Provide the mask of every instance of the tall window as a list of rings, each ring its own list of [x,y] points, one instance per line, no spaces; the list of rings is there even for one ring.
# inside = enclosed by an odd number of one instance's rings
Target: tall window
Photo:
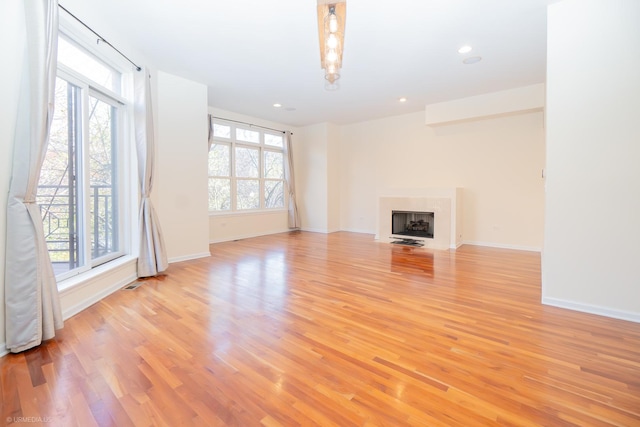
[[[58,67],[55,91],[55,109],[50,134],[49,143],[38,186],[37,200],[41,208],[47,245],[58,280],[80,273],[124,254],[124,248],[122,243],[123,201],[121,188],[123,171],[121,158],[126,101],[121,96],[121,74],[61,34],[59,38]]]
[[[209,152],[209,210],[213,212],[236,211],[246,211],[266,209],[283,209],[285,204],[284,147],[284,134],[277,132],[271,132],[220,120],[213,120],[213,143]]]

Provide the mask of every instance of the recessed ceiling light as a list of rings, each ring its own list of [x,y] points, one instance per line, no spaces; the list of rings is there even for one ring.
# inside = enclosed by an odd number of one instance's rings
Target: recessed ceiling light
[[[475,56],[473,57],[465,58],[462,62],[465,64],[474,64],[479,62],[483,59],[479,56]]]
[[[467,45],[466,45],[464,46],[463,46],[458,49],[458,53],[463,54],[469,53],[472,49],[472,47]]]
[[[397,100],[402,103],[403,103],[407,101],[407,98],[405,97],[401,97]]]
[[[275,104],[274,102],[273,107],[277,108],[281,108],[282,106],[282,104],[276,103]]]

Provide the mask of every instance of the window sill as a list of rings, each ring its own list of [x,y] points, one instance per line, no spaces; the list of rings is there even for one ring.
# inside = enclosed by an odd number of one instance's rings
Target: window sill
[[[137,258],[130,255],[125,255],[87,271],[59,282],[58,285],[58,290],[60,294],[70,291],[70,290],[85,286],[94,280],[106,274],[130,264],[136,264]]]

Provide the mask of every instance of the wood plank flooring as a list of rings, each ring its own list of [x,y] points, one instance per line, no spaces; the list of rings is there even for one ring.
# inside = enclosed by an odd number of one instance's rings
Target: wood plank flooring
[[[144,280],[136,290],[121,290],[70,319],[57,338],[36,349],[0,359],[1,410],[0,425],[91,426],[490,426],[640,426],[640,324],[540,305],[540,257],[538,253],[465,246],[455,251],[438,251],[376,243],[371,235],[340,232],[328,235],[295,232],[211,245],[212,257],[170,265],[167,276]]]

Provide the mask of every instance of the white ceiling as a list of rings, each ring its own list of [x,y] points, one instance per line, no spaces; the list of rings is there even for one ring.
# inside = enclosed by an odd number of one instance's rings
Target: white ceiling
[[[318,46],[316,0],[109,0],[59,0],[61,4],[122,50],[131,45],[146,57],[132,59],[139,62],[143,60],[158,69],[207,84],[210,106],[294,126],[301,126],[323,122],[343,124],[423,110],[427,104],[537,83],[545,81],[546,55],[546,6],[559,0],[348,0],[341,87],[335,92],[325,91]],[[464,57],[480,55],[483,61],[472,65],[462,64]],[[456,50],[465,43],[473,46],[472,52],[461,56]],[[397,101],[403,96],[409,98],[405,104]],[[274,103],[283,104],[279,110],[273,107]]]

